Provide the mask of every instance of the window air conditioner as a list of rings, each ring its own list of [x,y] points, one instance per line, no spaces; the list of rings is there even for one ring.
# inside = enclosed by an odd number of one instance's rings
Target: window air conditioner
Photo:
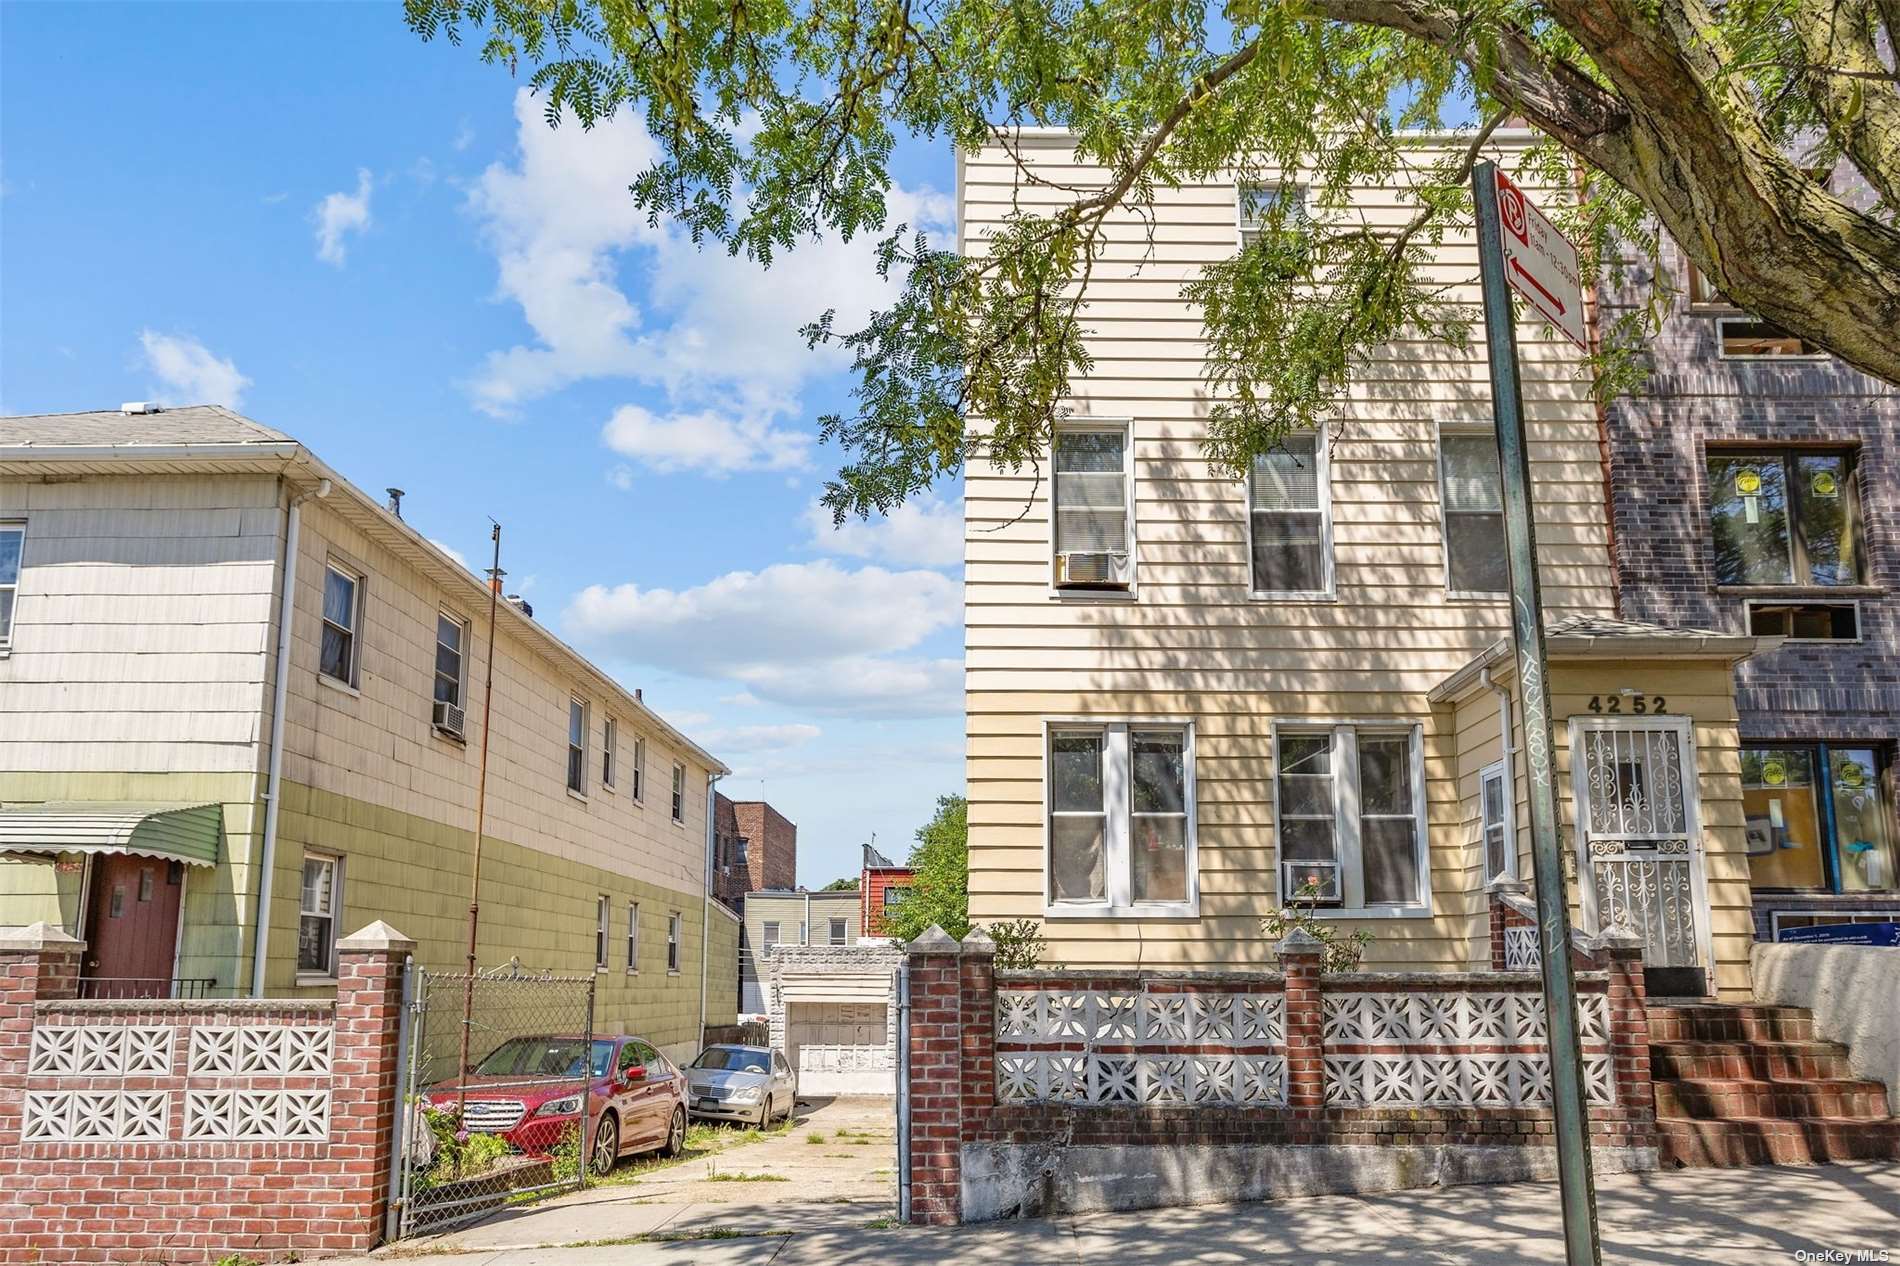
[[[1123,566],[1117,554],[1104,552],[1066,552],[1057,555],[1056,582],[1062,585],[1111,585],[1124,583]]]
[[[445,701],[438,700],[433,703],[432,721],[435,728],[458,739],[464,737],[465,713],[461,707]]]

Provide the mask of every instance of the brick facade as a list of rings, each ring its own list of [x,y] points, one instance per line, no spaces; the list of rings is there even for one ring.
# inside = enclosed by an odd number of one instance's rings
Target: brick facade
[[[0,941],[0,1189],[0,1260],[44,1262],[179,1262],[368,1250],[383,1236],[398,1075],[397,1040],[404,959],[414,944],[394,935],[361,935],[341,942],[337,1000],[76,1001],[82,943],[41,924]],[[294,1095],[312,1115],[294,1123],[282,1101]],[[273,1061],[294,1035],[306,1040],[293,1059]],[[205,1126],[227,1102],[231,1129]],[[132,1100],[143,1103],[147,1116],[127,1124]],[[73,1113],[49,1127],[49,1111]]]
[[[1652,372],[1641,388],[1610,403],[1607,409],[1620,614],[1628,619],[1747,633],[1746,591],[1718,589],[1715,580],[1706,458],[1711,445],[1831,446],[1855,449],[1861,515],[1864,585],[1800,591],[1806,598],[1851,598],[1859,603],[1860,641],[1792,643],[1739,664],[1736,674],[1740,732],[1744,741],[1860,741],[1886,753],[1888,805],[1895,805],[1895,745],[1900,736],[1900,391],[1833,360],[1721,360],[1716,315],[1687,307],[1687,263],[1672,243],[1664,242],[1662,262],[1678,292],[1673,310],[1645,351]],[[1770,910],[1890,908],[1900,904],[1900,891],[1884,899],[1760,894],[1755,903],[1758,936],[1768,937]],[[1603,292],[1609,317],[1648,302],[1657,282],[1647,264],[1638,264]]]
[[[748,892],[794,888],[796,883],[797,826],[764,801],[734,801],[715,792],[715,896],[736,910]],[[744,862],[738,859],[743,840]]]
[[[1149,1202],[1088,1191],[1115,1181],[1065,1168],[1065,1158],[1092,1151],[1111,1158],[1112,1167],[1165,1182],[1184,1156],[1211,1155],[1215,1172],[1257,1165],[1304,1190],[1365,1190],[1417,1182],[1403,1172],[1426,1148],[1446,1151],[1427,1165],[1441,1182],[1490,1181],[1546,1171],[1552,1162],[1553,1118],[1548,1106],[1374,1106],[1340,1101],[1329,1062],[1347,1048],[1393,1060],[1431,1044],[1385,1044],[1368,1034],[1328,1039],[1330,997],[1410,995],[1409,1007],[1453,1015],[1468,992],[1536,998],[1537,981],[1527,974],[1373,973],[1321,976],[1319,945],[1297,936],[1281,944],[1281,973],[994,972],[992,943],[978,932],[961,945],[934,929],[910,947],[910,1220],[931,1225],[1093,1207],[1085,1201],[1103,1197],[1114,1207],[1253,1197],[1255,1190],[1160,1190]],[[1240,987],[1283,999],[1284,1102],[1263,1106],[1211,1101],[1106,1103],[1004,1102],[999,1094],[999,1063],[1022,1043],[999,1038],[999,990],[1218,998]],[[1599,1168],[1652,1169],[1657,1143],[1640,947],[1620,942],[1604,944],[1578,986],[1585,1001],[1600,998],[1605,1031],[1590,1046],[1609,1060],[1613,1093],[1590,1104],[1590,1132]],[[1234,1041],[1208,1044],[1140,1038],[1131,1050],[1162,1062],[1226,1059]],[[1466,1048],[1485,1058],[1533,1058],[1544,1050],[1541,1034]],[[1058,1040],[1051,1051],[1111,1049]]]

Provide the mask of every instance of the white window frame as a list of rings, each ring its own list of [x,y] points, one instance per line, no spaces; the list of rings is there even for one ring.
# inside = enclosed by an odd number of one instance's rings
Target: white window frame
[[[19,607],[19,576],[14,581],[0,585],[0,590],[11,591],[12,602],[7,623],[0,627],[0,658],[12,649],[13,625],[17,623]],[[18,533],[19,537],[19,574],[23,576],[25,567],[25,540],[27,524],[25,520],[0,520],[0,534]]]
[[[600,783],[603,791],[612,793],[615,789],[617,771],[615,767],[617,758],[617,724],[615,718],[608,716],[603,721],[602,763]]]
[[[686,772],[684,764],[675,760],[672,764],[672,796],[671,805],[672,821],[677,825],[684,825],[686,820],[685,813],[685,776]]]
[[[631,775],[631,799],[637,803],[644,803],[644,775],[646,748],[646,741],[643,735],[636,735],[633,741]]]
[[[842,917],[828,916],[828,932],[827,945],[841,946],[846,944],[848,939],[848,919]]]
[[[1080,716],[1044,717],[1042,731],[1042,901],[1045,918],[1183,919],[1199,917],[1198,818],[1195,754],[1196,725],[1190,717],[1109,718]],[[1186,897],[1180,902],[1133,901],[1130,734],[1131,730],[1181,730],[1184,738],[1184,781]],[[1103,732],[1104,863],[1106,900],[1098,902],[1054,901],[1051,871],[1054,844],[1050,747],[1057,732],[1095,730]]]
[[[608,964],[612,904],[610,896],[600,893],[597,898],[596,925],[596,948],[595,971],[603,973],[607,970]]]
[[[447,621],[460,629],[460,643],[457,649],[456,699],[453,706],[467,710],[468,655],[471,626],[468,620],[444,608],[439,608],[435,643],[438,649],[442,647],[440,621]],[[438,667],[432,666],[431,685],[431,707],[435,701],[433,689],[434,683],[443,676]]]
[[[638,901],[629,900],[627,904],[628,928],[626,945],[627,955],[627,963],[626,970],[629,975],[639,975],[639,915],[640,907]]]
[[[667,954],[668,970],[669,974],[679,974],[681,967],[681,944],[683,929],[683,917],[679,911],[669,912]]]
[[[763,920],[761,926],[761,944],[760,953],[764,955],[770,955],[782,942],[783,935],[782,920]]]
[[[1246,553],[1246,581],[1250,600],[1261,603],[1335,601],[1337,597],[1335,568],[1329,437],[1327,427],[1322,424],[1310,429],[1315,441],[1316,477],[1318,481],[1324,587],[1318,590],[1305,591],[1259,590],[1254,584],[1254,534],[1252,492],[1253,473],[1251,463],[1242,487]]]
[[[1137,596],[1139,576],[1139,535],[1136,514],[1137,467],[1132,417],[1078,415],[1060,419],[1054,429],[1063,433],[1085,432],[1117,433],[1123,436],[1127,577],[1123,584],[1090,588],[1058,584],[1056,569],[1058,546],[1055,456],[1053,436],[1049,452],[1048,525],[1048,595],[1054,601],[1129,601]]]
[[[1516,880],[1518,868],[1514,790],[1509,761],[1501,760],[1481,768],[1478,775],[1479,843],[1481,871],[1487,886],[1500,880]],[[1489,834],[1493,824],[1485,816],[1485,789],[1487,784],[1495,781],[1500,784],[1500,797],[1504,817],[1496,824],[1504,833],[1503,870],[1491,873],[1489,862]]]
[[[294,972],[298,983],[335,980],[337,976],[338,966],[337,942],[342,938],[338,935],[343,909],[344,858],[340,855],[317,850],[305,850],[302,860],[305,865],[313,861],[327,863],[331,869],[330,892],[330,910],[327,915],[304,909],[302,876],[300,868],[298,894],[299,928],[304,917],[329,918],[331,926],[329,961],[324,968],[306,968],[298,958]]]
[[[337,557],[327,559],[318,602],[319,628],[317,674],[320,680],[355,691],[360,688],[361,638],[366,596],[366,575]],[[337,677],[323,668],[321,638],[323,627],[332,626],[326,615],[328,578],[332,572],[353,584],[352,625],[347,631],[349,638],[349,651],[346,677]]]
[[[588,741],[591,722],[590,710],[587,701],[577,696],[570,696],[566,719],[566,730],[564,784],[569,794],[582,799],[586,799],[588,748]],[[578,744],[574,741],[575,708],[580,710],[580,740]]]
[[[1249,231],[1257,231],[1257,226],[1250,225],[1245,212],[1246,194],[1249,189],[1269,189],[1278,192],[1290,190],[1298,196],[1301,216],[1311,221],[1311,208],[1308,201],[1309,187],[1300,181],[1288,179],[1236,181],[1234,204],[1236,238],[1235,243],[1236,251],[1244,249]]]
[[[1433,903],[1428,810],[1423,762],[1423,731],[1420,723],[1390,718],[1316,719],[1272,723],[1273,750],[1269,781],[1273,791],[1273,831],[1276,893],[1280,890],[1284,870],[1280,853],[1281,828],[1279,783],[1281,737],[1285,735],[1332,735],[1331,762],[1340,895],[1339,905],[1316,907],[1314,914],[1323,918],[1432,918]],[[1413,902],[1367,905],[1363,899],[1364,875],[1360,833],[1360,791],[1357,736],[1409,738],[1416,871],[1421,889]],[[1283,903],[1291,894],[1279,893]]]
[[[1436,432],[1433,455],[1439,515],[1443,588],[1448,598],[1453,600],[1477,602],[1509,602],[1508,579],[1507,588],[1499,590],[1460,590],[1453,587],[1449,527],[1449,510],[1446,496],[1443,441],[1447,437],[1492,436],[1495,445],[1495,427],[1481,423],[1440,423]],[[1499,460],[1499,491],[1501,508],[1503,501],[1502,458]]]

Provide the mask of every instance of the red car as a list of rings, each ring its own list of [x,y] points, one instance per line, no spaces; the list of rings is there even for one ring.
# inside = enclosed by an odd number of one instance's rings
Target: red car
[[[463,1127],[470,1132],[498,1134],[519,1152],[546,1157],[580,1124],[582,1094],[579,1084],[584,1070],[587,1077],[587,1117],[593,1124],[588,1160],[594,1173],[606,1174],[621,1156],[656,1150],[671,1157],[683,1149],[686,1124],[683,1074],[651,1044],[637,1037],[583,1038],[553,1035],[514,1037],[493,1050],[476,1065],[464,1088],[454,1081],[433,1085],[426,1094],[434,1110],[454,1112],[462,1101]]]

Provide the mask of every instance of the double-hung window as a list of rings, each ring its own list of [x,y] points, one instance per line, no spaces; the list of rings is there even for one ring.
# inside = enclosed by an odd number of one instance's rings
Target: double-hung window
[[[325,572],[319,669],[321,674],[349,686],[355,687],[357,670],[357,634],[361,611],[361,578],[330,563]]]
[[[467,626],[461,621],[445,613],[439,613],[436,645],[433,698],[437,702],[459,708],[463,706],[464,684],[464,651]]]
[[[1132,485],[1128,427],[1120,424],[1069,422],[1058,426],[1053,441],[1053,513],[1054,583],[1058,589],[1127,591],[1132,583],[1134,550]]]
[[[1298,185],[1252,182],[1238,185],[1237,196],[1240,244],[1245,249],[1264,242],[1273,253],[1272,260],[1283,270],[1293,273],[1303,270],[1307,261],[1307,238],[1310,227],[1305,190]]]
[[[629,973],[638,972],[639,920],[639,904],[630,900],[627,907],[626,968]]]
[[[668,926],[667,955],[667,968],[669,972],[678,972],[680,968],[680,944],[682,928],[682,915],[677,911],[669,913]]]
[[[682,825],[685,821],[685,767],[676,761],[672,766],[671,812],[673,821]]]
[[[833,946],[841,946],[846,943],[847,927],[847,920],[843,918],[831,917],[828,922],[828,943]]]
[[[609,924],[611,908],[610,898],[604,894],[597,898],[595,950],[595,965],[597,970],[605,972],[608,962]]]
[[[304,859],[299,906],[299,925],[297,969],[301,973],[334,976],[336,968],[335,953],[337,916],[341,905],[341,861],[333,856],[307,854]]]
[[[632,798],[637,801],[643,800],[645,757],[646,750],[644,737],[636,736],[632,749],[632,767],[630,773]]]
[[[1418,729],[1340,724],[1328,726],[1276,726],[1276,821],[1282,902],[1309,896],[1317,903],[1372,914],[1429,914],[1429,881],[1423,811],[1424,802]]]
[[[1051,915],[1193,915],[1197,906],[1192,725],[1171,722],[1050,722],[1047,729],[1047,912]]]
[[[1248,486],[1251,589],[1256,597],[1330,596],[1332,589],[1331,531],[1324,436],[1313,431],[1286,435],[1277,449],[1254,457]]]
[[[770,955],[780,942],[781,938],[781,925],[779,921],[770,920],[763,923],[761,937],[761,949],[764,954]]]
[[[614,786],[616,773],[615,766],[617,751],[617,726],[615,720],[610,717],[604,720],[601,784],[605,790],[611,791]]]
[[[1497,880],[1513,878],[1515,873],[1515,842],[1511,828],[1512,818],[1509,787],[1505,764],[1501,762],[1484,768],[1479,774],[1481,835],[1484,858],[1484,876],[1487,884]]]
[[[588,708],[582,700],[570,698],[566,784],[568,790],[577,794],[585,794],[586,746],[588,723]]]
[[[1500,471],[1495,435],[1489,431],[1445,431],[1441,432],[1439,445],[1441,498],[1448,591],[1455,595],[1483,595],[1507,593],[1510,585],[1504,527]]]
[[[1715,576],[1719,585],[1825,587],[1859,584],[1861,574],[1860,517],[1852,453],[1842,451],[1754,450],[1711,452],[1707,460]]]
[[[0,522],[0,651],[11,647],[15,607],[22,563],[25,529],[25,524],[20,522]]]

